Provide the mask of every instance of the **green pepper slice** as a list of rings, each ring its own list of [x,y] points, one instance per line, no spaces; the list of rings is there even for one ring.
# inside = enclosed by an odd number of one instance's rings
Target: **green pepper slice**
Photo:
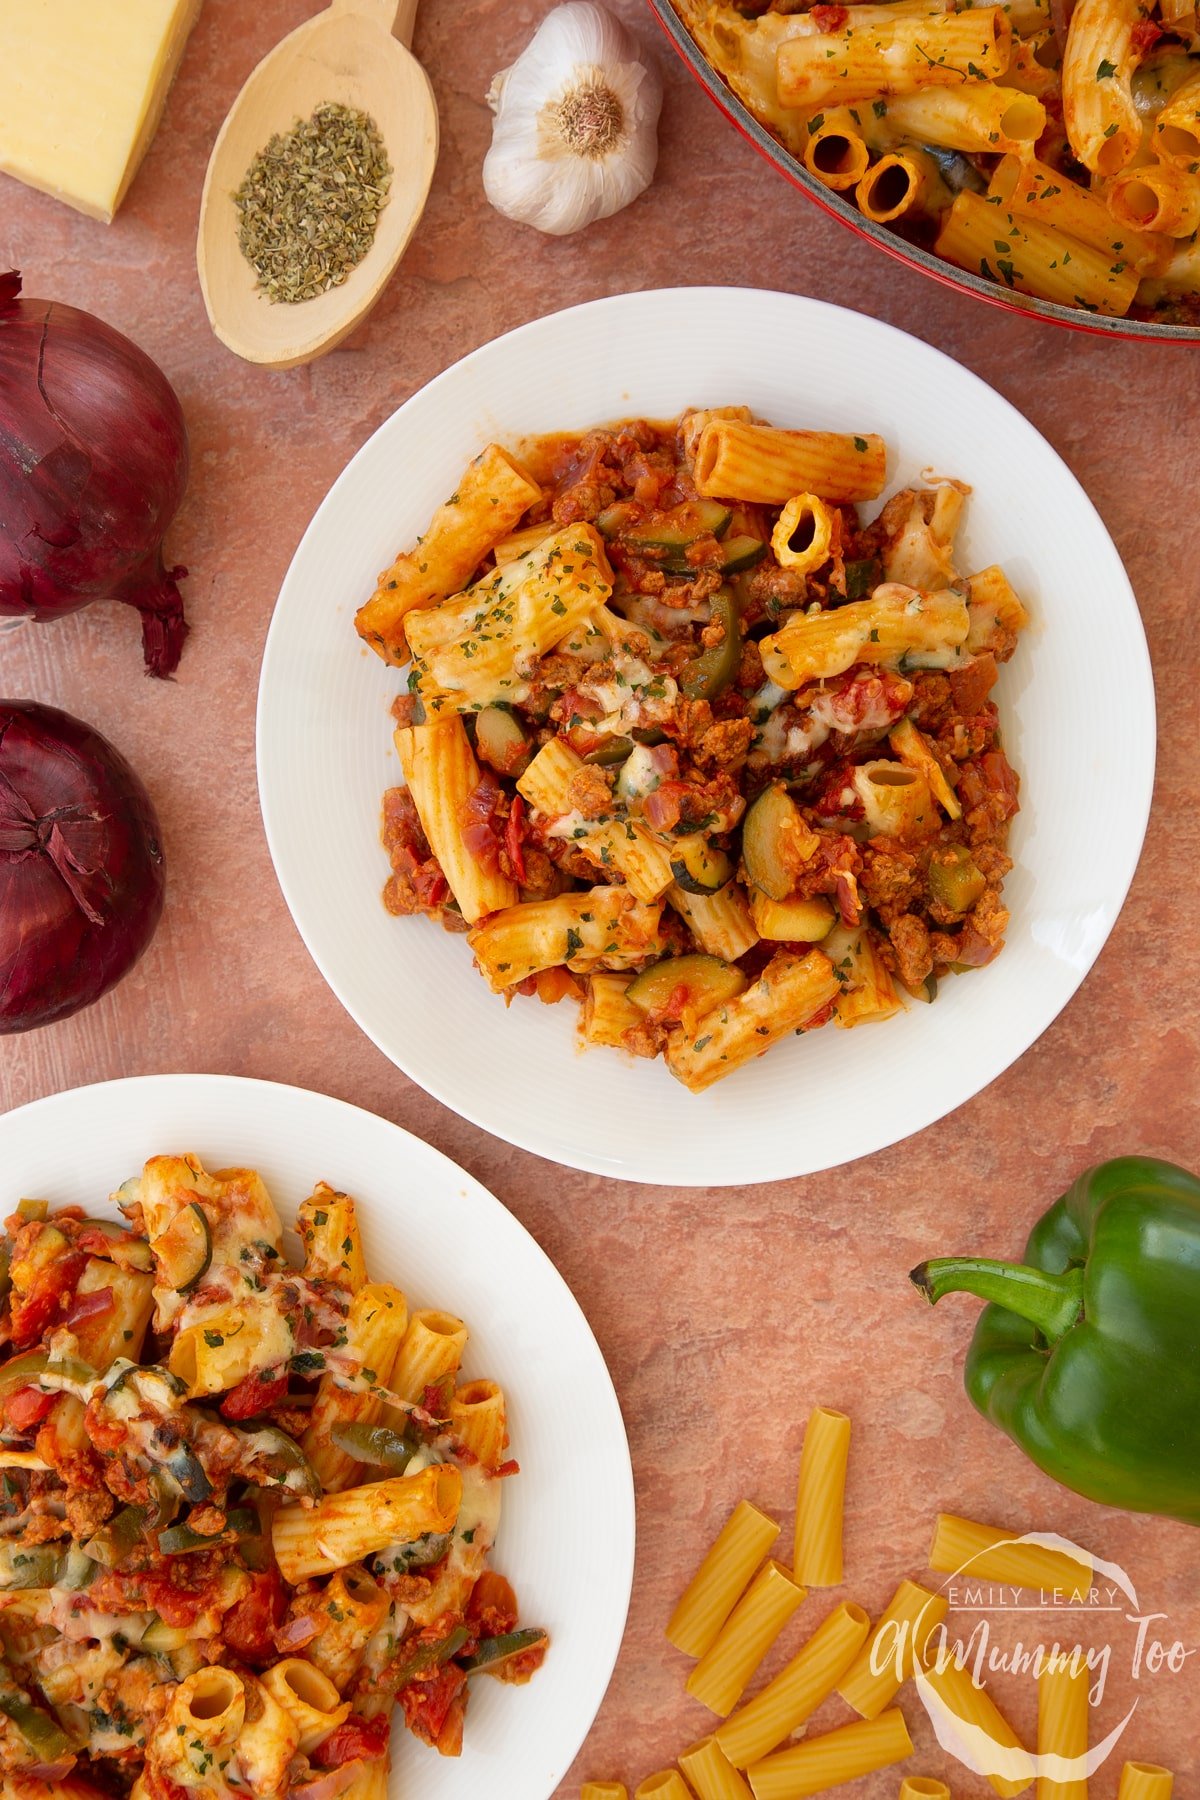
[[[381,1466],[397,1474],[402,1474],[415,1454],[416,1444],[406,1435],[402,1435],[387,1427],[355,1421],[333,1425],[331,1435],[333,1443],[340,1449],[360,1462]]]
[[[251,1508],[233,1508],[227,1513],[225,1527],[213,1536],[197,1532],[188,1523],[181,1523],[159,1532],[157,1540],[159,1551],[165,1555],[185,1554],[212,1548],[258,1535],[260,1528],[258,1516]]]
[[[741,659],[742,642],[738,609],[731,588],[724,586],[711,598],[710,622],[720,622],[724,628],[724,635],[720,643],[704,651],[683,667],[680,682],[683,692],[690,699],[712,699],[726,689],[736,677]]]
[[[15,1689],[0,1692],[0,1712],[10,1719],[30,1747],[42,1762],[52,1763],[72,1752],[72,1743],[60,1726],[50,1715],[34,1705],[28,1698]]]
[[[420,1645],[415,1649],[390,1672],[389,1683],[397,1692],[418,1676],[451,1660],[468,1640],[470,1635],[466,1627],[457,1626],[443,1640]]]
[[[493,1637],[479,1640],[475,1652],[461,1660],[460,1666],[468,1673],[493,1670],[530,1649],[548,1643],[548,1634],[542,1628],[523,1628]]]

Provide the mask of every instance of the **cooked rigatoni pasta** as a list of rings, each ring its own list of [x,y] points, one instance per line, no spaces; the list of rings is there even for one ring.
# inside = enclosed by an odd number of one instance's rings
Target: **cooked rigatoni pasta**
[[[396,728],[394,739],[404,775],[424,832],[434,852],[462,917],[469,923],[513,903],[518,899],[518,886],[498,870],[486,868],[472,852],[464,828],[464,813],[480,782],[480,769],[461,719],[452,716],[427,724]]]
[[[456,1388],[449,1409],[449,1427],[454,1436],[485,1469],[494,1472],[502,1465],[508,1441],[505,1399],[502,1389],[492,1380],[477,1380]]]
[[[304,1251],[304,1272],[309,1279],[334,1281],[353,1294],[366,1281],[366,1267],[354,1200],[347,1195],[337,1192],[324,1182],[319,1182],[298,1210],[296,1226]]]
[[[1098,176],[1112,176],[1132,161],[1142,142],[1142,125],[1132,88],[1132,77],[1143,52],[1134,46],[1135,29],[1147,16],[1143,0],[1077,0],[1071,15],[1062,67],[1062,94],[1064,119],[1072,149],[1077,159]]]
[[[795,1800],[836,1787],[903,1760],[914,1751],[902,1714],[894,1708],[871,1721],[859,1721],[805,1741],[752,1765],[747,1772],[754,1800]]]
[[[809,118],[802,150],[802,159],[807,170],[827,186],[837,191],[855,189],[869,170],[871,153],[863,134],[862,122],[849,107],[824,108]]]
[[[777,89],[782,104],[798,108],[815,108],[827,103],[850,105],[883,94],[912,92],[928,86],[958,86],[971,77],[1002,78],[1010,58],[1012,29],[1002,8],[997,6],[925,17],[902,16],[886,24],[864,25],[850,8],[846,25],[837,30],[791,38],[780,46],[777,62]]]
[[[1172,1772],[1160,1765],[1137,1761],[1127,1761],[1122,1768],[1117,1800],[1171,1800],[1174,1778]]]
[[[1157,233],[1161,239],[1192,239],[1200,225],[1200,178],[1195,164],[1183,167],[1169,161],[1154,165],[1140,165],[1124,170],[1108,183],[1105,195],[1108,208],[1118,227],[1132,233]]]
[[[818,949],[801,956],[780,950],[757,980],[738,995],[702,1015],[690,1033],[683,1025],[669,1036],[665,1054],[668,1067],[691,1092],[700,1092],[735,1069],[765,1053],[774,1043],[809,1024],[838,994],[838,984],[829,961]]]
[[[815,1407],[809,1415],[803,1444],[797,1490],[793,1563],[796,1579],[812,1587],[840,1586],[843,1575],[843,1518],[844,1492],[852,1423],[845,1414],[825,1407]]]
[[[952,589],[928,594],[896,582],[881,585],[869,600],[854,602],[828,613],[796,614],[781,630],[764,638],[760,645],[764,670],[770,679],[789,691],[837,676],[855,664],[882,665],[904,662],[911,667],[928,657],[930,666],[954,665],[970,625],[963,595]]]
[[[964,189],[943,217],[935,248],[938,254],[966,269],[997,279],[1013,289],[1064,305],[1121,316],[1128,312],[1138,287],[1138,274],[1116,254],[1096,250],[1029,217],[1020,218],[979,195]]]
[[[1080,0],[1063,15],[1043,0],[1012,0],[995,7],[954,0],[939,4],[791,8],[766,0],[672,0],[676,11],[735,96],[779,141],[805,174],[852,200],[866,218],[927,251],[934,253],[1001,288],[1059,306],[1184,326],[1200,325],[1200,268],[1194,255],[1171,256],[1177,242],[1194,252],[1200,203],[1189,180],[1200,161],[1200,49],[1190,0]]]
[[[697,494],[780,506],[797,494],[810,494],[834,502],[852,502],[874,498],[881,492],[886,478],[886,447],[879,435],[790,430],[726,419],[713,419],[702,432],[696,451],[695,478]]]
[[[297,1728],[299,1748],[307,1753],[325,1739],[349,1715],[350,1703],[342,1700],[334,1683],[308,1660],[298,1657],[285,1657],[266,1671],[262,1679],[264,1686]]]
[[[1034,1783],[1034,1761],[986,1689],[976,1683],[973,1671],[965,1666],[948,1647],[929,1651],[914,1673],[924,1703],[942,1743],[954,1746],[969,1767],[984,1774],[1001,1800],[1011,1800]]]
[[[697,1094],[796,1034],[886,1019],[913,998],[929,1002],[942,975],[992,961],[1009,919],[1000,897],[1018,791],[987,696],[1026,616],[998,567],[971,578],[955,564],[969,488],[944,476],[894,493],[868,523],[855,505],[881,496],[887,447],[874,433],[774,427],[733,405],[692,410],[670,425],[638,421],[521,446],[541,497],[472,570],[462,592],[408,615],[414,666],[392,709],[406,786],[385,795],[383,837],[393,867],[384,902],[394,915],[424,914],[465,935],[479,972],[499,996],[579,1001],[582,1041],[655,1060]],[[953,18],[950,8],[860,7],[863,29]],[[813,20],[781,14],[780,43],[813,38]],[[897,860],[914,871],[900,905],[885,870]],[[823,941],[835,927],[849,933],[833,971]]]
[[[397,1350],[389,1381],[392,1391],[404,1402],[422,1402],[429,1389],[440,1389],[452,1385],[466,1347],[468,1332],[463,1320],[437,1309],[421,1309],[412,1314]]]
[[[929,1556],[929,1567],[939,1572],[1051,1592],[1072,1600],[1087,1597],[1093,1567],[1083,1552],[1069,1552],[1027,1541],[1021,1534],[949,1514],[938,1513]]]
[[[519,1626],[514,1591],[490,1565],[509,1462],[504,1394],[494,1381],[459,1376],[467,1327],[451,1315],[425,1307],[410,1319],[401,1289],[369,1278],[353,1199],[322,1180],[297,1210],[302,1267],[285,1254],[280,1216],[258,1172],[236,1166],[209,1172],[191,1155],[153,1157],[111,1197],[134,1229],[28,1201],[6,1219],[0,1259],[9,1277],[0,1298],[0,1449],[6,1530],[0,1549],[7,1721],[0,1786],[24,1800],[116,1793],[197,1800],[277,1800],[308,1791],[386,1800],[391,1714],[397,1705],[410,1732],[444,1756],[460,1753],[470,1674],[478,1670],[520,1684],[541,1665],[547,1634]]]
[[[668,1642],[685,1654],[699,1659],[709,1650],[754,1573],[779,1534],[779,1525],[754,1505],[744,1499],[738,1503],[679,1600],[666,1630]]]
[[[769,1755],[784,1739],[801,1726],[835,1688],[860,1651],[870,1629],[870,1620],[861,1607],[846,1601],[834,1609],[780,1673],[713,1734],[724,1755],[735,1766],[743,1769]]]
[[[1060,1653],[1048,1656],[1038,1675],[1038,1719],[1037,1742],[1038,1764],[1037,1800],[1088,1800],[1089,1688],[1091,1677],[1087,1662],[1080,1653]]]
[[[932,1592],[907,1579],[901,1582],[865,1645],[839,1682],[837,1690],[846,1703],[866,1719],[877,1717],[892,1701],[904,1682],[911,1677],[932,1633],[946,1616],[948,1603],[944,1594]]]
[[[307,1659],[330,1680],[340,1695],[347,1691],[362,1662],[365,1647],[387,1617],[390,1603],[386,1592],[361,1565],[354,1565],[336,1572],[317,1596],[315,1607],[307,1600],[298,1608],[300,1614],[315,1619],[319,1630],[304,1649]]]
[[[511,530],[539,497],[539,488],[504,449],[491,443],[472,461],[449,500],[440,508],[413,550],[401,554],[380,577],[373,597],[359,610],[355,624],[360,636],[389,662],[407,662],[404,622],[408,613],[459,591],[497,537]]]
[[[806,1590],[780,1562],[771,1559],[760,1569],[710,1647],[688,1677],[687,1693],[723,1717],[735,1707],[759,1663],[806,1595]]]
[[[351,1299],[347,1322],[348,1347],[359,1362],[358,1386],[344,1387],[333,1371],[322,1373],[301,1445],[327,1494],[351,1486],[361,1471],[362,1463],[334,1439],[336,1428],[353,1423],[369,1428],[383,1417],[384,1401],[382,1391],[391,1375],[396,1353],[407,1327],[408,1311],[404,1294],[390,1283],[367,1283]]]

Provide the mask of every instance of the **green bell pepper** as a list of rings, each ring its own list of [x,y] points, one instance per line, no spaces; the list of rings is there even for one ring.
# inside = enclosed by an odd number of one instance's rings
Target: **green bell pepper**
[[[1180,1168],[1151,1158],[1127,1157],[1103,1163],[1082,1175],[1033,1228],[1022,1265],[969,1257],[933,1260],[912,1271],[911,1280],[933,1304],[949,1292],[969,1292],[989,1302],[980,1318],[966,1361],[965,1386],[976,1408],[1017,1443],[1038,1467],[1068,1488],[1101,1503],[1200,1524],[1200,1179]]]

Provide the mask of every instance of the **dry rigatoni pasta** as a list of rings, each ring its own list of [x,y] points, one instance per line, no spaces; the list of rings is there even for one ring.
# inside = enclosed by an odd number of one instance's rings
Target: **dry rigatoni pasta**
[[[1023,1534],[946,1513],[937,1514],[928,1565],[938,1572],[1052,1592],[1074,1601],[1087,1596],[1093,1565],[1083,1552],[1061,1550],[1027,1541]]]
[[[751,1792],[743,1777],[724,1756],[715,1738],[710,1735],[680,1755],[679,1763],[699,1800],[751,1800]]]
[[[1122,1768],[1117,1800],[1171,1800],[1174,1778],[1171,1771],[1160,1765],[1138,1761],[1127,1761]]]
[[[1038,1721],[1037,1742],[1038,1764],[1037,1800],[1088,1800],[1089,1695],[1090,1673],[1085,1658],[1078,1652],[1050,1654],[1038,1674]]]
[[[685,1654],[699,1659],[709,1650],[745,1588],[779,1534],[780,1525],[751,1503],[742,1499],[738,1503],[679,1600],[666,1630],[668,1642]]]
[[[901,1582],[866,1644],[838,1683],[837,1691],[846,1702],[864,1718],[874,1718],[890,1704],[903,1683],[912,1676],[933,1632],[946,1616],[948,1603],[944,1594],[932,1592],[907,1579]]]
[[[801,1726],[835,1688],[860,1651],[870,1629],[870,1620],[861,1607],[846,1601],[834,1609],[780,1673],[713,1734],[725,1757],[739,1769],[765,1758],[785,1738]]]
[[[844,1784],[903,1760],[914,1751],[903,1716],[894,1708],[871,1721],[860,1721],[807,1740],[750,1766],[747,1774],[755,1800],[798,1800]]]
[[[814,1587],[839,1586],[843,1576],[843,1550],[842,1543],[844,1492],[852,1423],[844,1413],[818,1406],[810,1413],[806,1429],[799,1470],[795,1520],[793,1567],[797,1580]]]
[[[983,1773],[1002,1800],[1011,1800],[1034,1783],[1034,1763],[1028,1751],[989,1693],[976,1682],[973,1674],[948,1647],[927,1653],[925,1661],[916,1668],[915,1679],[941,1742],[952,1744],[969,1767]]]
[[[709,1648],[688,1677],[687,1693],[723,1717],[731,1713],[758,1665],[807,1594],[805,1589],[783,1565],[772,1559],[762,1566]]]

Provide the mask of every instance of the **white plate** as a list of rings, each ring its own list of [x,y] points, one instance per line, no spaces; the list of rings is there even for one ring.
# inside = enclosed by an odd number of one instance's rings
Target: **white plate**
[[[632,1579],[634,1540],[633,1476],[618,1403],[597,1343],[567,1286],[533,1239],[485,1188],[434,1149],[388,1122],[334,1099],[287,1086],[220,1076],[167,1075],[116,1081],[58,1094],[0,1117],[4,1214],[24,1195],[111,1213],[104,1196],[153,1154],[196,1152],[209,1167],[248,1165],[261,1171],[286,1225],[318,1177],[353,1195],[359,1203],[369,1271],[402,1284],[411,1304],[444,1306],[466,1318],[471,1334],[464,1365],[469,1375],[495,1377],[507,1391],[512,1449],[522,1473],[508,1484],[494,1565],[514,1582],[523,1622],[545,1624],[553,1642],[544,1667],[527,1688],[481,1680],[473,1689],[461,1759],[443,1759],[400,1729],[395,1730],[392,1793],[430,1800],[547,1800],[566,1772],[599,1707],[621,1643]]]
[[[685,289],[616,296],[544,318],[486,345],[415,394],[364,446],[328,494],[298,549],[278,602],[263,661],[258,714],[259,787],[269,843],[286,900],[315,962],[352,1016],[395,1063],[447,1106],[506,1140],[568,1165],[641,1181],[700,1185],[741,1184],[809,1173],[870,1153],[924,1127],[973,1096],[1029,1047],[1076,991],[1110,932],[1135,867],[1148,816],[1154,764],[1154,699],[1146,644],[1128,579],[1100,519],[1071,473],[1025,418],[975,377],[930,347],[868,317],[791,295],[732,289]],[[721,403],[746,403],[775,424],[882,432],[889,446],[890,491],[930,468],[972,483],[963,557],[974,568],[1001,561],[1035,617],[997,688],[1008,750],[1022,778],[1023,807],[1011,833],[1016,865],[1004,892],[1013,916],[1006,949],[994,967],[943,983],[937,1002],[878,1025],[791,1040],[699,1097],[687,1094],[663,1066],[574,1048],[575,1007],[518,1000],[507,1012],[474,971],[466,945],[424,920],[394,920],[379,901],[388,868],[378,840],[381,791],[400,780],[387,710],[403,679],[357,641],[352,616],[398,548],[411,543],[485,441]]]

